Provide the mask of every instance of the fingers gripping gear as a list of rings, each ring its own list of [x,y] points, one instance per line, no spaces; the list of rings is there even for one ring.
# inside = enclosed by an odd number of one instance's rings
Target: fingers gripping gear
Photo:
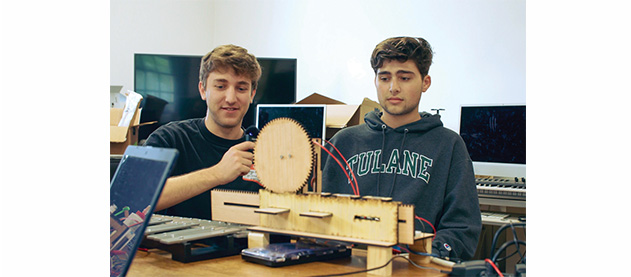
[[[296,192],[306,184],[312,169],[314,153],[312,142],[304,128],[295,120],[288,118],[279,118],[271,121],[265,125],[258,135],[256,145],[254,149],[254,162],[258,178],[263,186],[270,191],[279,193],[286,192]]]

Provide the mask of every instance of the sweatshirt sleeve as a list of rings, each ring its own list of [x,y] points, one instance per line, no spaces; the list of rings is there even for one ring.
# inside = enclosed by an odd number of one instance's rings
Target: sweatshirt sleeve
[[[459,258],[464,260],[468,260],[472,258],[476,250],[482,226],[479,203],[472,164],[464,145],[461,146],[457,144],[454,152],[448,178],[444,201],[442,217],[438,219],[437,234],[432,244],[432,252],[442,257]]]

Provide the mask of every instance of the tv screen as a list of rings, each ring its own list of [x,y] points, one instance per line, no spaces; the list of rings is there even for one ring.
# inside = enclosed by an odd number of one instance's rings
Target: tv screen
[[[497,106],[464,106],[461,108],[460,129],[460,134],[466,145],[472,161],[477,162],[507,163],[514,164],[526,164],[526,105],[499,105]]]
[[[202,56],[151,54],[136,53],[134,59],[134,90],[143,96],[141,122],[157,121],[157,124],[141,126],[139,133],[139,140],[145,139],[158,127],[172,121],[204,117],[207,109],[206,103],[201,99],[198,89],[200,63]],[[255,125],[256,104],[290,104],[296,102],[296,95],[297,59],[285,58],[257,58],[262,68],[262,73],[254,100],[245,116],[242,124],[244,128]]]

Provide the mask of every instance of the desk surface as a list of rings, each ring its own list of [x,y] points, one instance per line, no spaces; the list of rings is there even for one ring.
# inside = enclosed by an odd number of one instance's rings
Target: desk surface
[[[245,261],[238,255],[189,263],[182,263],[172,260],[170,253],[155,248],[148,251],[138,251],[126,276],[196,276],[200,275],[227,276],[308,276],[353,272],[366,269],[366,250],[353,249],[353,256],[326,261],[322,261],[274,268]],[[393,262],[392,275],[421,276],[448,276],[436,270],[418,268],[401,258],[394,258]],[[423,266],[446,270],[450,269],[433,264]],[[366,272],[351,276],[369,276]]]

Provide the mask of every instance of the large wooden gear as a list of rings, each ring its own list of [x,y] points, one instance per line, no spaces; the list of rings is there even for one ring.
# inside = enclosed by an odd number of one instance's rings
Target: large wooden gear
[[[312,142],[304,128],[295,120],[288,118],[278,118],[271,121],[263,127],[258,136],[254,150],[254,162],[258,179],[265,188],[276,193],[292,192],[296,192],[306,184],[310,175],[312,168],[314,154]]]

